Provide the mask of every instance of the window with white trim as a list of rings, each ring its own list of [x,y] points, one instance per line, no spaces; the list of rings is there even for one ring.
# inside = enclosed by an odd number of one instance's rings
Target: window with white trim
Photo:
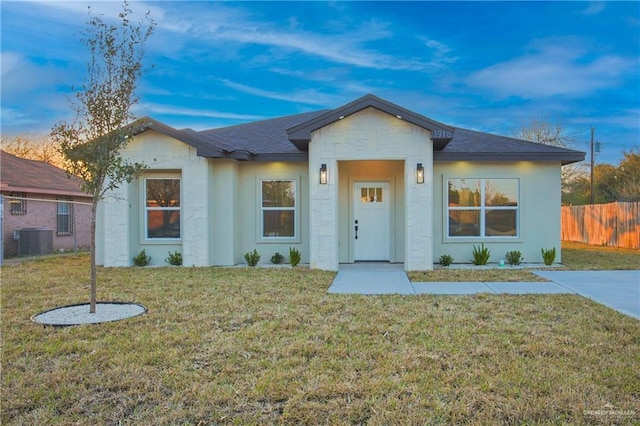
[[[260,180],[260,186],[261,218],[261,238],[266,239],[276,239],[281,238],[291,239],[296,238],[296,222],[297,194],[296,181],[292,179],[283,179],[279,180]]]
[[[181,180],[178,178],[154,178],[144,178],[144,191],[145,197],[144,220],[145,238],[150,240],[155,239],[181,239],[181,193],[180,188]]]
[[[60,236],[69,235],[73,235],[73,204],[69,202],[58,201],[57,206],[57,228],[56,233]]]
[[[447,179],[447,206],[448,220],[447,233],[448,237],[478,237],[482,238],[507,237],[518,237],[519,209],[519,179]]]

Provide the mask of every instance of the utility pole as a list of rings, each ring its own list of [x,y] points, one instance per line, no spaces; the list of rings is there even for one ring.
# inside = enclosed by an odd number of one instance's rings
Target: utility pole
[[[593,205],[594,203],[594,136],[595,128],[591,126],[591,134],[590,151],[591,155],[590,174],[590,204]]]

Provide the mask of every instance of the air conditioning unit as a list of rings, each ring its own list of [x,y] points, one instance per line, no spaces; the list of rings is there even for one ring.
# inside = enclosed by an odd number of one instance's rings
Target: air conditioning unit
[[[23,228],[14,232],[14,235],[17,235],[18,243],[18,256],[53,254],[53,232],[54,231],[42,228]]]

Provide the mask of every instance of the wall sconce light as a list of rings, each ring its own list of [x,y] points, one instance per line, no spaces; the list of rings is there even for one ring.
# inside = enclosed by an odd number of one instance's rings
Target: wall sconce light
[[[424,184],[424,168],[422,164],[423,163],[417,163],[417,170],[416,168],[417,173],[416,175],[418,184]]]
[[[319,178],[319,183],[322,184],[327,184],[328,180],[327,168],[326,164],[321,164]]]

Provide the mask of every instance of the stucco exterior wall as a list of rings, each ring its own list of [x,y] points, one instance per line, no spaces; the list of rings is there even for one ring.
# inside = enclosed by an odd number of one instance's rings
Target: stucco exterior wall
[[[372,108],[368,108],[313,132],[309,148],[310,240],[310,267],[328,270],[338,270],[340,247],[339,199],[341,193],[348,192],[339,176],[338,161],[375,160],[399,160],[404,162],[404,205],[412,207],[404,209],[405,237],[404,261],[406,270],[432,269],[432,253],[433,227],[431,223],[433,194],[432,171],[433,157],[429,131]],[[329,180],[328,185],[319,185],[318,176],[321,164],[327,164]],[[416,163],[422,163],[425,168],[425,184],[416,184]]]
[[[233,264],[245,264],[244,254],[255,249],[261,254],[260,264],[270,264],[271,257],[277,252],[283,255],[288,263],[289,248],[293,247],[300,251],[302,256],[301,262],[308,263],[309,259],[309,228],[308,219],[309,215],[308,170],[306,162],[245,162],[237,164],[237,168],[234,197],[236,208],[234,213],[235,227],[235,234],[233,248],[227,245],[228,249],[216,248],[224,252],[215,264],[230,264],[220,262],[224,255],[225,262],[232,260],[229,256],[233,254]],[[261,180],[276,180],[280,179],[294,179],[297,185],[296,238],[272,239],[266,239],[261,237],[261,207],[260,190]],[[225,196],[226,188],[216,186],[217,190],[213,200],[214,205],[218,205]],[[214,171],[217,167],[218,162],[214,161]],[[225,223],[220,223],[216,226],[223,227]]]
[[[195,149],[177,140],[155,132],[149,131],[134,138],[122,153],[123,157],[130,160],[144,163],[148,168],[145,174],[129,184],[125,183],[109,194],[101,204],[99,237],[102,245],[99,251],[99,263],[109,266],[130,266],[135,255],[143,248],[152,258],[152,265],[166,265],[165,260],[169,252],[178,251],[182,253],[184,265],[204,266],[209,264],[209,230],[208,210],[209,206],[208,187],[209,179],[208,160],[197,156]],[[177,241],[161,241],[145,240],[142,231],[144,198],[142,180],[144,176],[152,173],[162,173],[181,177],[181,239]]]
[[[559,163],[541,162],[491,163],[453,162],[436,162],[434,166],[433,194],[438,207],[434,210],[434,242],[433,261],[438,263],[440,255],[447,254],[452,255],[456,263],[471,263],[473,246],[478,246],[482,243],[491,250],[490,264],[505,258],[506,251],[517,250],[521,252],[525,262],[543,263],[540,249],[556,247],[558,254],[556,261],[561,262],[560,229],[561,189],[561,168]],[[519,236],[514,238],[477,238],[467,237],[449,238],[445,233],[447,228],[446,191],[446,180],[456,178],[512,178],[519,179]]]

